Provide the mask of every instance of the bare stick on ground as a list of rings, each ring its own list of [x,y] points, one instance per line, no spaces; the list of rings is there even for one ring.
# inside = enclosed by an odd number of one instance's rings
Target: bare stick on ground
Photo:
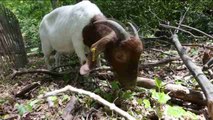
[[[66,91],[69,91],[74,92],[80,94],[88,95],[89,96],[100,103],[101,103],[106,106],[107,106],[112,110],[116,112],[122,116],[129,120],[136,120],[135,118],[130,115],[126,112],[116,106],[115,104],[111,103],[110,103],[101,97],[97,95],[94,93],[87,91],[86,91],[82,89],[75,88],[69,85],[61,89],[46,93],[43,97],[46,97],[56,95],[60,93],[62,93]]]
[[[44,69],[37,69],[33,70],[29,70],[17,71],[13,71],[15,72],[11,75],[11,79],[13,79],[17,76],[19,76],[25,74],[32,74],[36,73],[45,74],[49,75],[54,76],[60,77],[66,74],[69,74],[69,72],[67,73],[60,73],[54,72]]]
[[[182,46],[193,46],[206,48],[212,50],[213,50],[213,46],[211,46],[200,44],[182,44]]]
[[[153,63],[148,63],[140,64],[139,66],[139,70],[143,69],[144,68],[149,68],[162,65],[167,64],[173,61],[179,60],[181,58],[179,57],[169,57],[167,58],[166,58],[160,61]]]
[[[172,40],[181,58],[186,66],[197,81],[199,85],[200,85],[202,90],[204,93],[207,100],[207,104],[209,115],[211,116],[212,120],[213,120],[213,86],[212,84],[205,75],[202,71],[200,67],[199,67],[194,63],[193,63],[191,59],[184,51],[184,49],[180,43],[178,39],[177,33],[172,36]]]
[[[16,97],[25,97],[25,94],[39,86],[41,84],[39,82],[35,82],[33,83],[29,85],[28,85],[22,89],[22,90],[17,92],[15,96]]]
[[[206,70],[204,69],[208,69],[212,67],[213,67],[213,57],[204,65],[203,69]]]
[[[63,119],[66,120],[71,120],[75,117],[72,115],[72,112],[75,107],[75,106],[77,103],[78,102],[76,97],[74,96],[72,96],[69,102],[64,109],[62,116]]]

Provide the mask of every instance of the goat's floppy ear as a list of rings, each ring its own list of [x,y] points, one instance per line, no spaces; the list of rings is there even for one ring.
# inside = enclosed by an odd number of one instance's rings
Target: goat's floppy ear
[[[97,43],[92,44],[90,51],[90,53],[88,55],[87,60],[85,64],[81,66],[80,70],[80,74],[83,75],[89,74],[89,73],[91,70],[92,69],[96,67],[96,63],[98,55],[103,51],[105,50],[106,45],[114,39],[114,37],[116,37],[115,31],[114,33],[113,30],[110,34],[102,38],[96,42]]]

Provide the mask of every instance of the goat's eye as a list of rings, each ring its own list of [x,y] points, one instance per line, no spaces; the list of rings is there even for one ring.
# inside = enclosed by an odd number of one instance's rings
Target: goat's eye
[[[127,53],[126,53],[122,51],[123,52],[120,51],[118,52],[116,52],[115,55],[115,59],[120,62],[126,62],[128,58],[127,57]]]

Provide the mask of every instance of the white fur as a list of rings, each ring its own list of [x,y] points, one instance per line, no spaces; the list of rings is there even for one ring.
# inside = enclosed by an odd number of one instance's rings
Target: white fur
[[[56,53],[56,64],[59,60],[59,54],[63,53],[67,53],[69,54],[75,52],[79,58],[81,65],[87,59],[85,55],[85,45],[83,44],[83,40],[82,31],[83,29],[90,21],[95,15],[102,14],[98,7],[94,4],[89,1],[83,1],[74,5],[64,6],[56,9],[44,16],[43,20],[41,22],[39,32],[40,37],[42,46],[42,50],[44,54],[45,61],[48,66],[48,69],[52,68],[51,67],[49,61],[50,55],[53,50],[57,50],[58,56]]]

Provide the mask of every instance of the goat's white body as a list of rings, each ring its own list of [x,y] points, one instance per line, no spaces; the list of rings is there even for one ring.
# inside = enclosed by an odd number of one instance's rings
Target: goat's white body
[[[56,9],[49,13],[49,14],[45,15],[40,25],[40,27],[39,32],[42,45],[42,50],[44,54],[46,64],[47,64],[49,69],[50,69],[49,58],[52,51],[55,50],[59,53],[65,53],[69,54],[75,52],[79,58],[81,64],[86,60],[85,51],[85,46],[83,42],[82,30],[91,20],[95,15],[102,14],[98,7],[94,4],[89,1],[83,1],[79,3],[74,5],[64,6]]]

